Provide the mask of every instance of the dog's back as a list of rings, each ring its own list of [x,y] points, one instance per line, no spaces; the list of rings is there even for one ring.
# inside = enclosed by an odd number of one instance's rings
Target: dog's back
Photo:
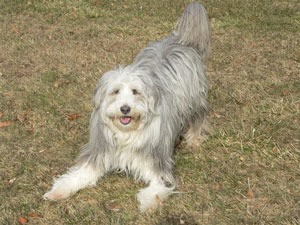
[[[193,2],[187,6],[177,24],[175,31],[170,35],[162,40],[150,44],[138,54],[133,63],[129,66],[141,71],[151,76],[155,83],[160,85],[165,95],[177,99],[171,99],[176,107],[182,106],[177,111],[179,116],[184,120],[191,117],[191,114],[198,113],[208,109],[206,101],[208,89],[208,83],[205,74],[204,59],[209,55],[211,34],[209,21],[204,7],[199,2]]]

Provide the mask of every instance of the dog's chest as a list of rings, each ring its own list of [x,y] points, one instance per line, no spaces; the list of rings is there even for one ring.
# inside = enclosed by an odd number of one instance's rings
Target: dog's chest
[[[121,133],[116,133],[114,136],[116,146],[111,150],[112,152],[111,156],[113,157],[114,165],[114,169],[118,169],[132,173],[136,176],[135,172],[136,173],[140,173],[140,171],[143,167],[149,163],[149,159],[147,159],[147,157],[144,153],[145,145],[144,148],[142,146],[144,145],[143,140],[143,138],[139,137],[141,136],[134,133],[126,134],[127,133],[123,133],[119,132]]]
[[[123,132],[116,132],[114,136],[114,141],[116,145],[115,148],[121,151],[131,151],[131,149],[135,149],[139,147],[140,145],[140,143],[137,136],[138,136],[136,132],[125,133]]]

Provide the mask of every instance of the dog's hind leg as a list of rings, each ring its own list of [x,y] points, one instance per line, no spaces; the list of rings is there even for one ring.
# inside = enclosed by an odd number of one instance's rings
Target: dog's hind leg
[[[92,165],[88,163],[84,163],[86,164],[78,164],[71,168],[69,170],[67,173],[57,178],[54,182],[52,189],[44,195],[44,199],[51,200],[57,200],[67,198],[79,190],[88,186],[92,186],[96,184],[97,180],[102,176],[104,175],[104,170],[99,168],[100,167],[97,168]]]
[[[210,132],[210,128],[209,123],[206,118],[198,118],[191,122],[188,128],[185,132],[183,136],[184,137],[184,141],[187,145],[188,146],[194,149],[195,148],[199,147],[202,142],[206,139]]]

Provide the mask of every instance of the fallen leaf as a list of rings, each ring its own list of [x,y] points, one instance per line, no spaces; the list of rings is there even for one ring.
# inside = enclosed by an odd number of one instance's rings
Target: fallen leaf
[[[15,182],[16,178],[13,178],[9,180],[8,183],[11,184]]]
[[[20,224],[24,224],[28,222],[28,219],[24,217],[20,217],[18,220],[18,221]]]
[[[182,225],[186,224],[185,221],[186,220],[180,219],[180,225]]]
[[[217,113],[213,113],[213,117],[214,116],[219,119],[219,118],[223,117],[221,115]]]
[[[290,90],[286,89],[283,89],[282,91],[282,95],[284,95],[285,96],[290,94]]]
[[[255,61],[259,60],[258,59],[258,57],[259,56],[256,55],[252,56],[252,60]]]
[[[121,208],[118,204],[114,202],[110,202],[110,203],[105,204],[105,208],[111,211],[115,212],[119,212],[121,209]]]
[[[71,121],[72,121],[79,118],[80,116],[81,118],[81,115],[76,113],[72,114],[69,114],[67,117],[68,120]]]
[[[35,218],[43,218],[43,216],[39,214],[31,212],[29,214],[28,212],[28,217]]]
[[[21,113],[23,114],[18,114],[17,116],[17,120],[22,123],[24,123],[27,119],[27,113]]]
[[[29,132],[34,132],[35,126],[32,122],[29,121],[28,123],[27,130]]]
[[[58,88],[60,85],[58,81],[55,81],[53,85],[54,88]]]
[[[12,125],[12,121],[11,120],[7,120],[9,121],[0,122],[0,128],[7,127],[11,125]]]
[[[5,97],[12,98],[13,95],[14,97],[14,93],[12,92],[4,92],[2,95]]]
[[[4,115],[1,111],[0,113],[0,117],[1,119]]]
[[[96,0],[95,3],[96,7],[97,6],[101,5],[101,1],[100,0]]]
[[[255,197],[254,192],[250,187],[249,189],[248,189],[246,194],[247,198],[254,198]]]
[[[217,182],[219,183],[214,184],[214,190],[217,192],[221,190],[222,188],[222,183],[221,182]]]

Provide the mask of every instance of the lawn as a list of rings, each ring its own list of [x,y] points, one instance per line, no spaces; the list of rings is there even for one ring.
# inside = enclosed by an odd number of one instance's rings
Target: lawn
[[[181,144],[176,150],[174,172],[178,183],[177,192],[157,210],[146,214],[139,214],[135,193],[146,184],[121,174],[113,173],[101,180],[96,187],[82,190],[69,199],[57,202],[44,201],[41,197],[51,186],[54,177],[65,172],[74,162],[81,148],[87,141],[92,95],[97,82],[103,73],[121,64],[128,64],[139,51],[150,42],[161,39],[171,32],[188,1],[180,0],[143,1],[131,0],[120,1],[116,0],[53,0],[49,1],[41,0],[0,0],[0,203],[0,224],[19,224],[18,220],[22,218],[33,224],[158,224],[300,224],[300,4],[298,0],[281,1],[257,0],[209,0],[201,1],[207,10],[212,26],[212,53],[207,65],[207,73],[211,88],[209,93],[210,111],[209,116],[213,132],[200,148],[192,150]]]

